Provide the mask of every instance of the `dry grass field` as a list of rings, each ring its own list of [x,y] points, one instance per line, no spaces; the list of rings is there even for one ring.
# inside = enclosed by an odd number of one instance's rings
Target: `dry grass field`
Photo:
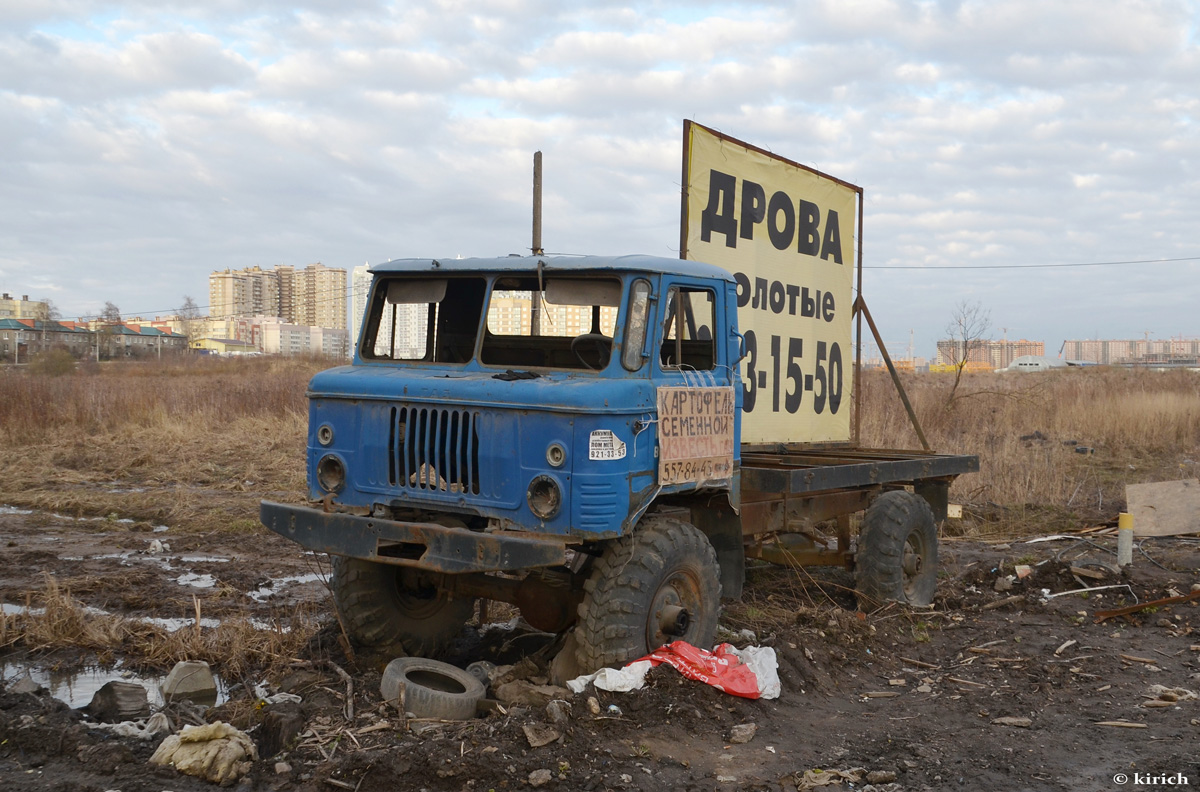
[[[1182,370],[1163,372],[1101,368],[1076,368],[1028,374],[968,374],[951,400],[952,374],[907,375],[902,380],[933,449],[945,453],[979,454],[981,472],[959,479],[951,496],[968,507],[964,531],[977,535],[1016,535],[1112,521],[1125,504],[1124,485],[1200,476],[1200,373]],[[867,371],[862,378],[862,443],[867,446],[916,448],[920,446],[886,371]]]
[[[256,532],[258,498],[297,499],[304,489],[305,383],[326,361],[270,358],[223,360],[191,358],[174,362],[117,364],[55,377],[8,369],[0,373],[0,504],[47,510],[74,516],[127,518],[143,523],[168,523],[190,530]],[[938,452],[979,454],[982,470],[957,482],[952,494],[971,516],[960,529],[973,534],[1023,533],[1046,528],[1048,521],[1067,521],[1068,526],[1112,520],[1124,503],[1124,484],[1195,477],[1200,469],[1200,373],[1091,368],[1027,374],[968,374],[951,400],[951,375],[905,375],[906,389],[933,448]],[[887,374],[868,370],[861,379],[862,445],[886,448],[916,448],[920,446]]]

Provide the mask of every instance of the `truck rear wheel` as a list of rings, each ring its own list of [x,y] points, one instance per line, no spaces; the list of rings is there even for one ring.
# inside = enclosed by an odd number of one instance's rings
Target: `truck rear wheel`
[[[611,542],[594,565],[590,578],[584,583],[585,597],[578,610],[579,620],[576,628],[577,658],[585,674],[606,666],[619,666],[643,656],[664,645],[680,639],[700,648],[711,649],[717,623],[721,591],[720,572],[715,552],[703,533],[688,523],[673,518],[650,518],[637,531]]]
[[[432,657],[450,645],[473,614],[475,599],[468,597],[451,597],[449,593],[436,587],[414,585],[412,573],[399,566],[337,556],[333,556],[332,589],[342,622],[352,641],[361,645],[379,649],[400,648],[411,656]]]
[[[889,600],[919,606],[926,606],[932,603],[936,588],[938,557],[936,524],[931,510],[925,499],[906,491],[891,491],[883,494],[867,509],[859,536],[855,567],[855,575],[860,607],[874,609]]]

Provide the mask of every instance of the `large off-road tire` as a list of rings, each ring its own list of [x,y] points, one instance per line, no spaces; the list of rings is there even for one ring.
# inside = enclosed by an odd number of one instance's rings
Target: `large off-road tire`
[[[485,687],[476,677],[465,671],[445,663],[418,657],[405,657],[392,660],[385,669],[381,683],[381,694],[385,702],[398,704],[402,691],[404,711],[420,718],[433,718],[447,720],[466,720],[475,717],[477,704],[486,694]]]
[[[576,629],[577,658],[584,674],[606,666],[621,666],[678,639],[701,648],[711,649],[717,623],[721,596],[720,573],[716,555],[706,536],[693,526],[676,518],[647,518],[636,531],[611,542],[594,564],[590,577],[585,583],[585,597],[578,609],[579,618]]]
[[[873,610],[889,600],[919,606],[932,604],[937,582],[938,550],[937,529],[932,511],[925,499],[906,491],[891,491],[883,494],[867,509],[860,532],[855,563],[856,584],[860,605],[865,610]]]
[[[420,657],[433,657],[447,647],[461,632],[463,627],[473,614],[475,599],[467,597],[451,597],[446,591],[431,587],[419,588],[407,583],[413,576],[402,567],[334,555],[332,563],[332,588],[342,623],[352,641],[361,645],[382,650],[400,648],[407,654]]]

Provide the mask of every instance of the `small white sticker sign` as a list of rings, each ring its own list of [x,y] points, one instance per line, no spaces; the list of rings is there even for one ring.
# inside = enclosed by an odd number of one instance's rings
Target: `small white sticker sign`
[[[626,443],[617,438],[614,432],[610,430],[595,430],[590,433],[589,444],[589,460],[619,460],[626,457]]]

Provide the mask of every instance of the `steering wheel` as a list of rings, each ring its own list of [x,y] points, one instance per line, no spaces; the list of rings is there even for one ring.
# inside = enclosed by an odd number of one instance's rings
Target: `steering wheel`
[[[600,370],[605,362],[605,354],[611,350],[611,338],[599,333],[588,333],[573,338],[570,345],[571,350],[584,366],[593,371]],[[581,346],[588,345],[589,343],[595,351],[599,365],[593,366],[581,353]]]

